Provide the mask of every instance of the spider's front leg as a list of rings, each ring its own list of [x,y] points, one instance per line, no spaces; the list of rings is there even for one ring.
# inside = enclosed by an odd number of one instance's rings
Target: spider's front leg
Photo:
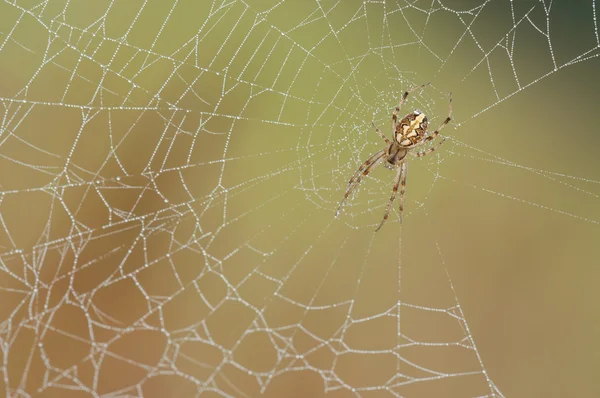
[[[381,160],[385,157],[386,153],[386,149],[382,149],[372,156],[356,171],[354,175],[350,180],[346,191],[344,197],[341,201],[335,213],[335,217],[338,217],[341,211],[342,206],[351,193],[360,183],[362,179],[366,176],[376,167],[381,164]]]
[[[351,178],[348,183],[347,189],[349,189],[363,171],[380,157],[385,154],[386,149],[384,148],[374,154],[361,165]]]
[[[404,200],[406,187],[407,173],[408,169],[406,168],[408,167],[406,162],[405,161],[402,165],[403,170],[402,175],[401,181],[400,196],[399,212],[400,222],[402,223],[403,218]]]
[[[402,218],[404,197],[405,190],[406,184],[407,166],[406,162],[402,162],[396,173],[392,194],[388,203],[386,209],[384,216],[381,222],[375,231],[376,233],[381,228],[386,221],[389,216],[391,206],[396,196],[398,189],[399,185],[401,186],[400,193],[400,204],[399,208],[400,214],[400,222],[402,222]]]

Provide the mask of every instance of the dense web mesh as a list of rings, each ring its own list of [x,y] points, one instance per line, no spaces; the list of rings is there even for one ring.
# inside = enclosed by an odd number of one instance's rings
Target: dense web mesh
[[[597,70],[600,47],[595,0],[575,5],[544,0],[412,1],[34,1],[0,2],[0,364],[0,396],[17,397],[316,396],[509,396],[493,372],[503,353],[475,345],[494,334],[478,323],[481,336],[472,331],[452,269],[471,262],[490,266],[499,253],[467,238],[469,231],[478,231],[477,200],[464,199],[470,193],[496,199],[498,219],[486,210],[493,230],[502,229],[502,206],[521,206],[531,224],[552,216],[586,236],[599,236],[598,168],[558,166],[543,161],[554,153],[540,141],[560,131],[541,117],[552,112],[519,97],[538,86],[556,96],[565,69]],[[435,153],[411,162],[402,224],[395,206],[382,230],[374,235],[389,199],[393,176],[382,168],[365,179],[335,219],[334,214],[351,175],[362,162],[384,145],[371,126],[372,120],[389,136],[391,114],[404,90],[431,81],[430,85],[411,94],[401,116],[417,108],[427,114],[432,132],[448,115],[448,92],[453,91],[455,120],[440,134],[448,139]],[[519,396],[528,395],[504,378],[508,390]],[[521,237],[512,224],[508,238]],[[571,128],[588,126],[582,117]],[[494,241],[492,232],[479,232]]]

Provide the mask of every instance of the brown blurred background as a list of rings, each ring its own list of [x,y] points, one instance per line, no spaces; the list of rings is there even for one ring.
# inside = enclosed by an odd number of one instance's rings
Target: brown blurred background
[[[0,3],[0,193],[0,364],[0,396],[289,397],[438,397],[592,397],[600,395],[595,374],[600,365],[600,295],[596,287],[600,279],[600,174],[598,120],[598,29],[592,14],[598,5],[528,1],[459,1],[400,3],[260,1],[245,3],[59,1],[25,4]],[[395,211],[380,232],[374,233],[391,193],[393,174],[381,167],[365,180],[335,220],[334,213],[351,175],[364,160],[384,145],[370,125],[373,120],[389,135],[389,118],[403,90],[429,81],[432,85],[410,96],[402,115],[417,107],[428,114],[432,132],[448,114],[448,92],[452,91],[455,119],[441,134],[448,139],[436,153],[410,162],[403,224]]]

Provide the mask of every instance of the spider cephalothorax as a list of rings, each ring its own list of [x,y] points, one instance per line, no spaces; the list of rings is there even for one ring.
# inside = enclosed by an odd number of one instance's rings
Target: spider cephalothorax
[[[451,120],[452,108],[452,100],[450,92],[449,112],[447,117],[438,129],[431,134],[427,135],[428,120],[425,114],[418,110],[408,114],[398,122],[397,115],[410,92],[422,88],[428,84],[424,84],[405,92],[392,115],[392,131],[395,138],[391,141],[373,124],[374,128],[387,144],[385,148],[377,152],[361,165],[350,180],[345,194],[336,212],[336,216],[340,214],[341,207],[352,191],[358,186],[362,179],[376,167],[383,162],[387,168],[397,170],[391,197],[388,203],[383,219],[376,230],[380,229],[389,216],[390,209],[400,185],[400,200],[399,211],[400,221],[402,221],[403,203],[406,183],[407,169],[406,159],[408,154],[418,157],[424,156],[436,150],[446,139],[441,140],[438,144],[421,152],[413,153],[412,149],[435,139],[439,133]]]

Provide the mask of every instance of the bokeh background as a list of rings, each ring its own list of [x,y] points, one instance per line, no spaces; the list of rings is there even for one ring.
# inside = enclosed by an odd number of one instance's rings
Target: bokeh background
[[[591,397],[600,395],[595,373],[600,365],[600,298],[597,287],[600,280],[600,171],[598,113],[598,3],[523,1],[365,2],[359,1],[95,2],[0,2],[0,373],[0,396],[72,397],[99,396],[189,397],[196,396],[347,397],[428,396]],[[432,84],[410,96],[403,114],[417,107],[429,115],[431,131],[448,115],[448,93],[452,91],[454,120],[441,134],[448,139],[435,154],[410,162],[403,224],[395,211],[380,232],[374,234],[391,192],[393,174],[381,167],[363,182],[336,220],[333,216],[351,175],[366,158],[383,146],[370,121],[388,132],[390,116],[403,90],[428,82]]]

